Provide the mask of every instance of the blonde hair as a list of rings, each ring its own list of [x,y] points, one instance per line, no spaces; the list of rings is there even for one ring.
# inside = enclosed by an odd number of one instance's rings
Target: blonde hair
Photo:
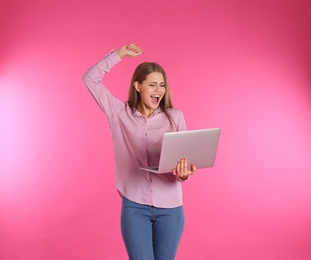
[[[167,77],[165,72],[163,68],[158,64],[153,62],[144,62],[137,66],[137,67],[134,72],[131,80],[129,92],[128,97],[128,103],[131,109],[137,109],[141,101],[140,94],[135,88],[133,84],[137,81],[140,85],[145,79],[146,81],[147,75],[148,75],[153,72],[158,72],[162,74],[163,76],[166,90],[164,96],[160,102],[159,106],[169,121],[172,129],[173,127],[174,129],[175,123],[168,111],[169,108],[173,108],[173,106],[170,93],[170,89],[167,81]]]

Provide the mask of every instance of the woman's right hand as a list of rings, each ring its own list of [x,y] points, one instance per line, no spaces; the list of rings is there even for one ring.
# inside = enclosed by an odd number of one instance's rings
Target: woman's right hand
[[[141,48],[137,46],[133,43],[128,45],[127,45],[120,48],[117,52],[120,58],[127,56],[128,57],[136,57],[142,54],[143,54],[143,52]]]

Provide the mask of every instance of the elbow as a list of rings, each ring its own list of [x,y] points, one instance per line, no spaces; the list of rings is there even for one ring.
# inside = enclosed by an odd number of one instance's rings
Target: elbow
[[[82,77],[82,79],[84,82],[86,84],[89,78],[87,73],[85,73]]]
[[[89,90],[92,85],[92,80],[89,74],[87,73],[85,73],[82,77],[82,79],[85,85]]]

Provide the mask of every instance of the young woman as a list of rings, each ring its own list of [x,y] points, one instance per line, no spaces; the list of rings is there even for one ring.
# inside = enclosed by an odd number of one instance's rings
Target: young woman
[[[133,44],[121,47],[117,52],[113,50],[87,71],[83,78],[86,85],[100,107],[105,113],[109,122],[114,144],[116,187],[122,198],[121,229],[124,242],[130,259],[135,260],[174,260],[184,227],[184,216],[182,202],[182,193],[181,182],[188,179],[189,175],[195,174],[196,167],[191,164],[191,169],[187,171],[187,160],[182,157],[176,164],[176,168],[166,174],[157,174],[138,169],[140,168],[159,164],[159,159],[162,139],[165,132],[186,130],[186,125],[182,112],[173,108],[165,71],[160,65],[152,62],[145,62],[139,65],[134,72],[130,86],[128,101],[123,102],[113,96],[109,90],[102,83],[104,75],[124,57],[137,57],[144,53],[139,47]]]

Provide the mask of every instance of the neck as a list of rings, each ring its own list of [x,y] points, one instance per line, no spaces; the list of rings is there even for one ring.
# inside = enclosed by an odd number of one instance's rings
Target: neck
[[[141,113],[143,117],[148,118],[152,115],[155,110],[146,108],[146,107],[139,105],[138,104],[137,110]]]

